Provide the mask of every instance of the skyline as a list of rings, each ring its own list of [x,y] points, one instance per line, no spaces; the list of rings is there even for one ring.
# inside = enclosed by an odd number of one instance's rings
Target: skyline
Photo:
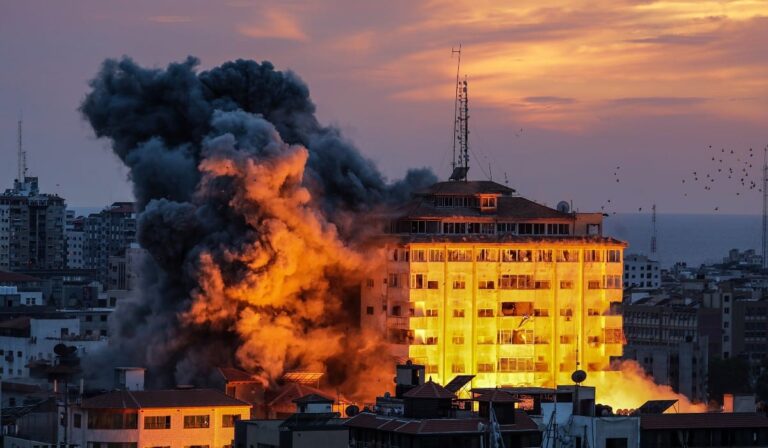
[[[30,174],[41,176],[43,191],[60,193],[74,207],[96,207],[131,198],[126,173],[104,142],[97,140],[77,109],[103,58],[127,55],[144,65],[161,67],[192,54],[201,59],[201,71],[233,58],[269,60],[280,70],[292,69],[307,83],[322,123],[336,125],[392,180],[400,178],[409,167],[430,166],[442,180],[449,175],[455,64],[450,48],[463,44],[462,71],[468,75],[470,108],[471,179],[487,179],[486,163],[493,167],[493,180],[508,182],[524,196],[552,206],[560,200],[572,200],[578,210],[598,210],[612,200],[607,212],[633,212],[657,203],[660,212],[707,213],[761,213],[761,195],[754,189],[737,197],[738,186],[684,191],[680,181],[692,172],[708,169],[708,145],[744,153],[750,146],[759,152],[768,142],[764,124],[768,114],[768,55],[759,50],[768,40],[768,6],[755,1],[709,2],[642,2],[626,0],[591,8],[585,1],[560,9],[557,2],[522,2],[511,9],[494,8],[493,2],[424,2],[414,6],[405,1],[382,6],[333,1],[336,8],[286,2],[228,2],[212,7],[205,2],[137,2],[128,7],[116,2],[79,2],[66,6],[33,2],[5,2],[0,8],[0,57],[13,69],[0,72],[0,121],[1,175],[9,180],[16,176],[16,120],[23,109]],[[615,182],[615,166],[622,166],[621,182]]]

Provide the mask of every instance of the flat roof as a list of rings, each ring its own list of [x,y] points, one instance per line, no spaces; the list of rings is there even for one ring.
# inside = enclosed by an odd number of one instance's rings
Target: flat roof
[[[82,403],[82,408],[95,409],[129,409],[183,407],[199,407],[252,406],[248,403],[234,398],[214,389],[173,389],[174,390],[115,391],[85,399]]]

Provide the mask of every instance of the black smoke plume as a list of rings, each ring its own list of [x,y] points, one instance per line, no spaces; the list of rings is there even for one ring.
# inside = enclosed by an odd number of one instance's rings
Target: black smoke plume
[[[356,374],[370,371],[381,357],[379,342],[356,329],[354,297],[364,262],[356,250],[357,224],[378,207],[405,199],[411,192],[435,182],[435,176],[427,169],[409,171],[404,179],[389,185],[374,165],[334,128],[319,124],[307,87],[293,72],[276,71],[271,63],[237,60],[206,71],[197,71],[198,60],[191,57],[162,69],[142,67],[129,58],[105,60],[80,108],[98,136],[109,139],[114,152],[128,168],[139,210],[138,241],[151,254],[143,271],[140,295],[117,306],[110,355],[103,363],[146,365],[156,386],[204,382],[216,366],[233,365],[261,374],[266,384],[288,369],[326,369],[329,383],[354,395]]]

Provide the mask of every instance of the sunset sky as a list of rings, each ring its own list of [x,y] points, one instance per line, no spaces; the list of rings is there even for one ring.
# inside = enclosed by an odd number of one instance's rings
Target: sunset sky
[[[532,0],[372,1],[198,1],[194,0],[70,1],[1,0],[0,11],[0,188],[9,187],[16,172],[16,120],[23,109],[30,172],[41,177],[44,189],[61,194],[74,206],[97,206],[132,198],[125,171],[103,142],[97,140],[76,110],[103,58],[129,55],[142,64],[161,67],[192,54],[200,58],[204,69],[238,57],[272,61],[278,68],[294,70],[309,86],[321,121],[338,126],[391,180],[400,177],[408,167],[429,166],[443,179],[450,175],[456,61],[450,50],[462,43],[462,71],[469,79],[471,178],[504,181],[527,197],[552,205],[563,199],[572,200],[577,209],[628,212],[648,209],[654,201],[663,213],[761,213],[761,193],[749,187],[749,180],[759,181],[763,150],[768,142],[768,1],[647,0],[563,1]],[[739,183],[744,174],[727,179],[728,168],[747,173],[745,188]],[[717,178],[704,190],[705,173]]]

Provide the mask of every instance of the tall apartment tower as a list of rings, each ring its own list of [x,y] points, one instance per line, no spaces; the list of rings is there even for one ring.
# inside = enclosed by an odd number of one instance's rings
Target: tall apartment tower
[[[64,199],[56,195],[40,194],[37,177],[26,177],[22,180],[14,180],[14,187],[5,191],[0,197],[0,270],[12,270],[60,269],[66,267],[66,244],[64,231],[65,205]]]
[[[573,213],[566,202],[553,209],[518,196],[513,189],[491,181],[458,181],[440,182],[419,193],[387,219],[388,231],[373,239],[372,252],[380,264],[379,275],[367,279],[362,286],[361,325],[385,333],[393,355],[426,366],[428,376],[444,384],[458,375],[475,375],[472,387],[490,387],[506,385],[550,386],[571,383],[571,373],[581,368],[594,380],[616,373],[608,370],[611,359],[622,355],[623,342],[621,305],[624,242],[602,236],[602,213]]]
[[[109,260],[110,256],[124,255],[125,251],[136,241],[136,214],[134,202],[116,202],[98,213],[94,213],[85,218],[84,228],[83,261],[85,269],[94,269],[98,271],[98,278],[105,287],[109,281]]]

